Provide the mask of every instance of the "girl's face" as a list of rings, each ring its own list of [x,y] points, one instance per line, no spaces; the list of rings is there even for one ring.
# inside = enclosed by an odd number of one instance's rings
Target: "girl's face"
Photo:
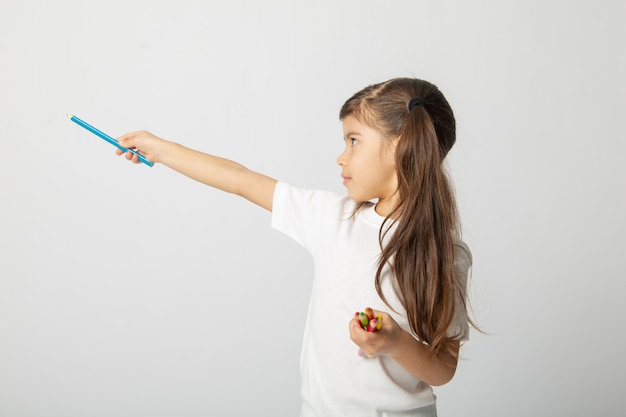
[[[343,130],[346,149],[339,155],[337,162],[342,170],[341,174],[350,198],[358,202],[362,202],[375,199],[379,200],[376,209],[379,214],[386,215],[394,208],[397,201],[397,192],[398,184],[395,166],[395,151],[397,140],[390,141],[382,136],[380,132],[372,127],[361,122],[352,116],[347,116],[343,121]]]

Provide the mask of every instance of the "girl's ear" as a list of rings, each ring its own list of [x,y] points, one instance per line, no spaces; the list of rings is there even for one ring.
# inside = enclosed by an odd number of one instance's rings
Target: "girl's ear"
[[[399,136],[394,139],[390,141],[390,149],[392,152],[393,157],[394,155],[393,161],[394,159],[394,165],[395,167],[396,155],[396,151],[400,140],[400,136]]]

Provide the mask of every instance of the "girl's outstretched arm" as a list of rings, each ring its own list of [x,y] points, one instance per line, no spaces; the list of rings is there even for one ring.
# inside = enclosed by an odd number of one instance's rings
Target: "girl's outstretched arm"
[[[427,347],[403,329],[386,313],[375,311],[375,315],[382,314],[383,318],[383,325],[381,329],[375,332],[369,332],[362,329],[357,318],[353,318],[350,322],[350,337],[361,349],[367,355],[379,355],[383,354],[389,356],[415,377],[431,385],[436,386],[444,385],[452,379],[456,371],[457,359],[443,354],[433,355]]]
[[[271,212],[273,197],[276,180],[250,170],[236,162],[187,148],[179,144],[161,139],[146,131],[138,131],[125,134],[118,138],[119,143],[126,148],[134,149],[154,163],[161,163],[193,179],[215,188],[241,196]],[[139,163],[137,156],[127,151],[125,157],[133,162]],[[120,150],[116,150],[118,156],[124,153]]]

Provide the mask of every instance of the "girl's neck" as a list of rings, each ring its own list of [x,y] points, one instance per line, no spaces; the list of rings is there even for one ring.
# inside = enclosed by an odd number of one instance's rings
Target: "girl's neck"
[[[389,216],[398,205],[392,195],[392,197],[381,199],[376,203],[375,208],[376,213],[383,217]],[[397,220],[400,214],[396,212],[391,217],[391,219]]]

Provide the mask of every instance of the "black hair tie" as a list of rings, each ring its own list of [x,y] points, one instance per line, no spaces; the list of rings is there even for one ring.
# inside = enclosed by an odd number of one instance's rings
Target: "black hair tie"
[[[412,111],[414,107],[419,106],[424,106],[426,103],[427,102],[423,99],[419,97],[415,97],[410,100],[408,104],[408,109],[410,113]]]

